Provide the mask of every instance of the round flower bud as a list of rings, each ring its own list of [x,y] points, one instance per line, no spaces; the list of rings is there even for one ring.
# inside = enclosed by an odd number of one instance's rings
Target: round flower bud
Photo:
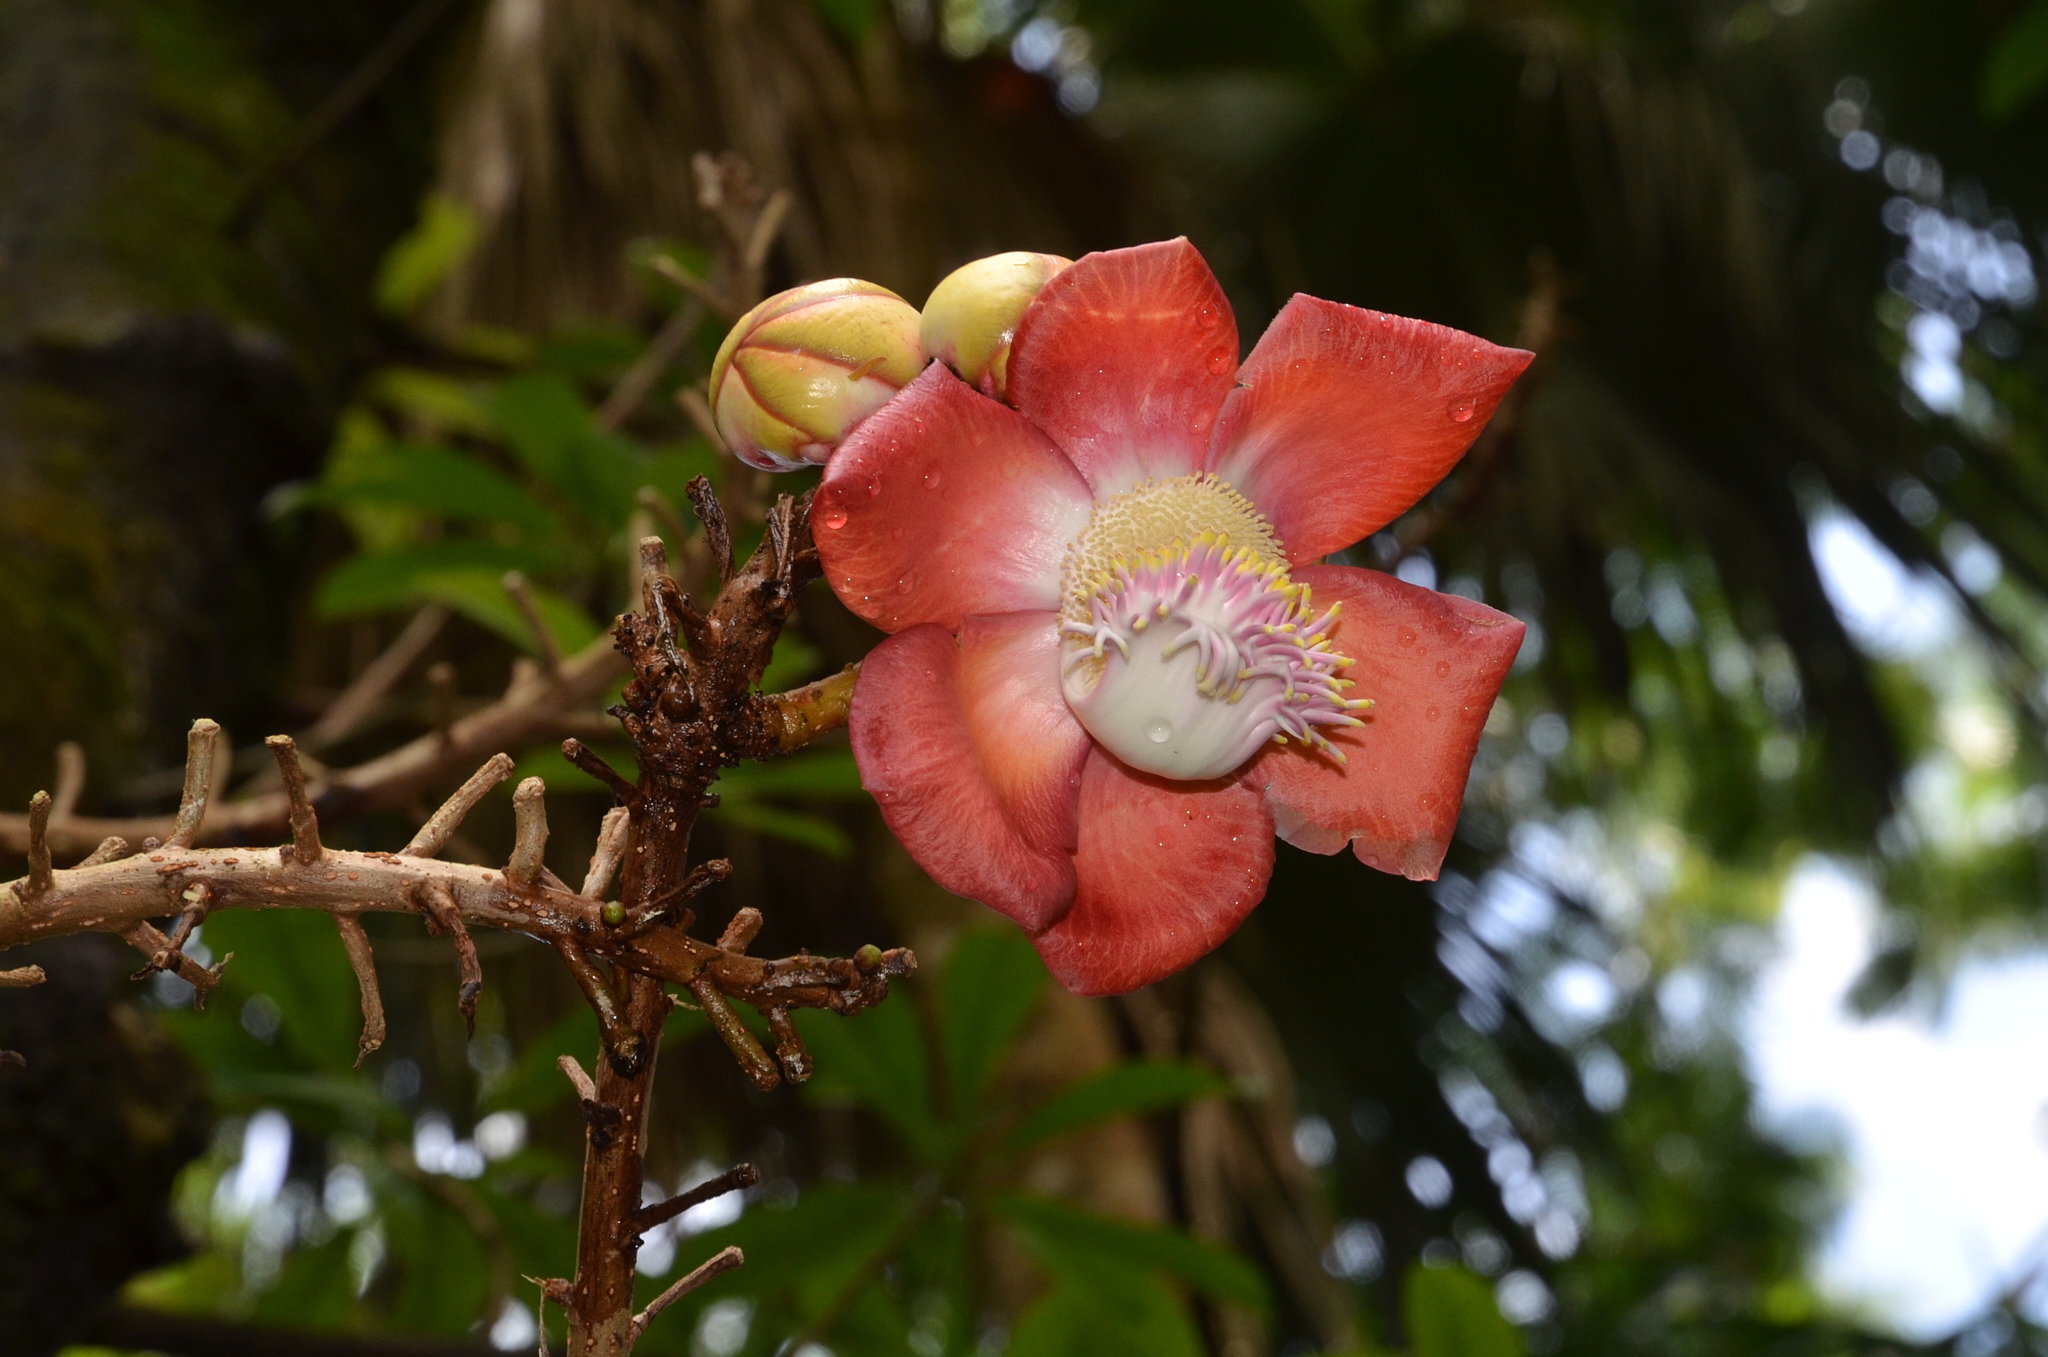
[[[1018,321],[1047,282],[1072,262],[1056,255],[1012,251],[970,262],[946,277],[930,294],[923,313],[921,336],[925,354],[945,362],[961,377],[995,399],[1005,398],[1008,359]]]
[[[768,470],[789,470],[823,462],[852,430],[914,378],[924,367],[917,311],[890,290],[861,280],[842,278],[811,283],[770,297],[742,317],[725,339],[716,357],[709,380],[710,404],[721,437],[740,460]]]

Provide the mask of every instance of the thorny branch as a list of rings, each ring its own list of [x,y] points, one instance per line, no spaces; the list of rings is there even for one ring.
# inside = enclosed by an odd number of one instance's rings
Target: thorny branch
[[[801,589],[819,574],[804,501],[780,495],[765,516],[762,545],[736,569],[726,511],[702,477],[688,487],[703,535],[690,545],[715,567],[718,592],[703,608],[670,575],[661,538],[640,542],[641,612],[618,618],[611,640],[562,657],[523,576],[504,583],[532,629],[544,663],[520,665],[501,700],[353,770],[309,770],[290,736],[269,739],[281,783],[275,792],[223,805],[214,761],[219,726],[205,719],[191,727],[180,808],[172,820],[96,821],[75,817],[84,761],[74,745],[61,751],[57,797],[39,792],[26,816],[0,818],[0,846],[26,852],[28,875],[0,886],[0,948],[85,931],[117,932],[145,955],[148,971],[171,970],[193,984],[200,1006],[230,959],[203,968],[182,949],[212,910],[307,907],[331,912],[359,987],[364,1021],[357,1064],[384,1041],[385,1020],[364,912],[414,912],[455,942],[460,970],[459,1004],[471,1027],[483,977],[472,928],[514,929],[555,947],[598,1016],[603,1048],[594,1076],[570,1056],[559,1062],[585,1112],[587,1145],[575,1280],[537,1279],[543,1300],[567,1308],[572,1357],[625,1357],[663,1307],[744,1261],[736,1248],[719,1253],[634,1314],[631,1289],[641,1236],[701,1202],[759,1180],[751,1164],[654,1206],[640,1206],[649,1092],[672,985],[688,991],[759,1088],[808,1078],[811,1064],[790,1014],[807,1006],[848,1014],[879,1002],[916,961],[907,950],[863,947],[851,958],[756,959],[746,952],[763,925],[758,910],[740,910],[713,945],[691,937],[689,900],[730,872],[725,861],[688,862],[693,825],[722,769],[791,752],[847,721],[854,669],[781,695],[754,692]],[[514,796],[515,846],[502,870],[436,860],[466,817],[513,769],[501,747],[590,727],[577,714],[624,671],[631,671],[616,715],[638,752],[639,780],[631,783],[573,737],[562,752],[615,795],[581,889],[573,892],[544,865],[548,827],[541,779],[525,779]],[[760,194],[740,161],[699,157],[700,203],[727,239],[720,289],[691,279],[685,290],[730,315],[751,304],[790,196]],[[446,616],[421,613],[303,737],[316,750],[353,733],[438,634]],[[480,758],[484,762],[397,853],[338,850],[322,845],[319,817],[403,806]],[[613,425],[637,403],[665,360],[652,355],[604,412]],[[774,1040],[771,1057],[733,1005],[757,1009]],[[286,832],[292,841],[280,847],[197,847]],[[0,972],[0,989],[41,983],[39,967]],[[74,868],[56,870],[52,852],[75,853],[99,842]],[[693,327],[699,306],[689,303],[663,334]],[[701,396],[683,406],[708,425]],[[446,674],[430,681],[448,706]],[[176,916],[168,937],[154,922]]]

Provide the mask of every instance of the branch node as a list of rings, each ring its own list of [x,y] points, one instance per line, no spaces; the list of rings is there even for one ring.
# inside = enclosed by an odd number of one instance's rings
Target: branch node
[[[29,840],[28,849],[29,873],[19,892],[24,904],[37,899],[51,890],[54,881],[48,837],[48,826],[52,815],[53,801],[48,791],[38,791],[29,803]]]
[[[640,1036],[621,1014],[609,985],[579,944],[564,934],[552,939],[553,944],[590,1004],[598,1020],[605,1053],[620,1076],[631,1078],[645,1065],[646,1053]]]
[[[603,819],[596,847],[579,894],[586,899],[600,900],[607,891],[624,857],[630,836],[630,812],[626,806],[618,806],[608,811]]]
[[[132,851],[127,840],[119,836],[108,836],[87,857],[79,862],[74,869],[97,866],[129,857]]]
[[[717,944],[720,949],[738,954],[744,954],[763,926],[763,917],[760,911],[751,907],[744,907],[735,914],[726,927]]]
[[[220,726],[211,719],[201,718],[194,722],[188,734],[188,751],[180,805],[173,828],[164,846],[175,848],[191,847],[196,841],[204,821],[212,789],[213,766]]]
[[[289,806],[288,818],[293,838],[293,861],[303,865],[317,864],[323,855],[317,816],[308,798],[304,773],[296,743],[290,735],[273,735],[265,741],[277,764],[286,790]]]
[[[515,829],[515,844],[504,871],[507,882],[519,890],[530,890],[537,884],[543,866],[544,852],[549,832],[545,804],[545,783],[539,776],[523,779],[514,793]]]

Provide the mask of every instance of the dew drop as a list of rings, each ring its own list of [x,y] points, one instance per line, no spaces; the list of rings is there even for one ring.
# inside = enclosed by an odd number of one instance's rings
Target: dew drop
[[[848,520],[848,515],[843,506],[835,504],[825,509],[818,519],[819,525],[829,530],[836,530],[844,527]]]
[[[1215,328],[1220,321],[1220,312],[1214,305],[1203,305],[1196,314],[1196,322],[1199,328],[1206,331]]]
[[[1398,635],[1399,643],[1403,645],[1413,645],[1417,638],[1417,634],[1413,627],[1402,627]]]
[[[1423,793],[1417,800],[1418,807],[1424,810],[1433,809],[1438,799],[1435,793]]]
[[[1427,708],[1425,712],[1426,719],[1433,721],[1438,720],[1440,713],[1439,707],[1432,705]]]
[[[907,595],[912,592],[915,583],[912,574],[907,572],[898,578],[895,584],[895,591],[900,595]]]
[[[1475,403],[1469,400],[1460,400],[1449,407],[1448,414],[1450,419],[1454,422],[1460,423],[1469,422],[1475,414]]]
[[[934,466],[924,472],[922,480],[924,488],[929,491],[937,489],[941,481],[941,468]]]
[[[864,483],[865,493],[870,499],[879,495],[881,488],[881,479],[879,474],[871,474]]]
[[[1451,667],[1448,661],[1439,661],[1436,666],[1436,671],[1439,677],[1448,677]]]
[[[1219,346],[1212,350],[1207,359],[1207,369],[1213,375],[1222,375],[1228,372],[1235,366],[1233,356],[1228,346]]]
[[[1155,744],[1164,744],[1171,738],[1172,732],[1171,726],[1164,722],[1154,722],[1147,727],[1145,732],[1148,739]]]

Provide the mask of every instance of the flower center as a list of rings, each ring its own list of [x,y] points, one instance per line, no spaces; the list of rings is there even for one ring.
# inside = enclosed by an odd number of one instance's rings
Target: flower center
[[[1097,507],[1086,531],[1068,547],[1062,579],[1062,686],[1069,706],[1096,741],[1133,768],[1174,779],[1202,780],[1231,774],[1268,742],[1300,741],[1343,759],[1318,727],[1361,724],[1351,713],[1371,704],[1341,695],[1351,684],[1337,674],[1352,661],[1330,650],[1329,633],[1339,608],[1315,614],[1307,587],[1292,582],[1274,529],[1241,494],[1212,475],[1192,475],[1147,482]]]

